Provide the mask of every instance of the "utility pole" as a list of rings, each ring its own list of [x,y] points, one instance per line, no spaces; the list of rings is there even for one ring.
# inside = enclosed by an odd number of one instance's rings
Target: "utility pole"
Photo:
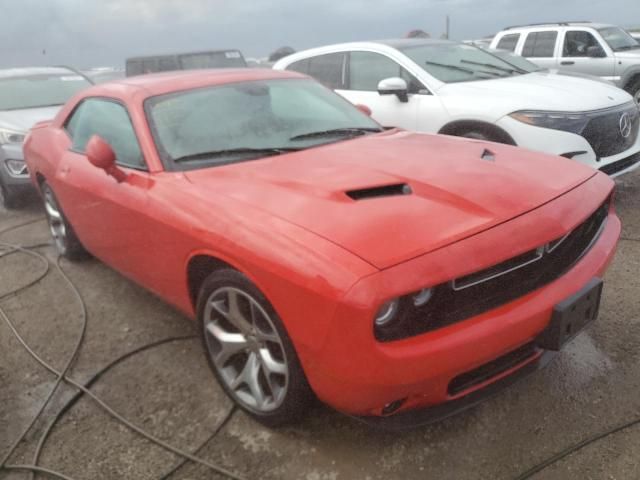
[[[450,18],[448,14],[446,17],[446,30],[445,37],[447,40],[450,39]]]

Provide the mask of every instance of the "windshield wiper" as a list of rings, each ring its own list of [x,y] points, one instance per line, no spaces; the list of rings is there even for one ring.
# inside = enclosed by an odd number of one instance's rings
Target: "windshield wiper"
[[[226,149],[211,151],[201,152],[182,156],[172,160],[176,163],[211,159],[228,156],[249,154],[262,155],[267,156],[274,155],[278,155],[290,152],[299,151],[299,148],[285,147],[253,148],[247,148],[244,147],[240,148]]]
[[[436,66],[450,69],[467,73],[472,75],[476,73],[474,70],[449,64],[445,64],[436,62],[426,61],[425,64],[428,65]]]
[[[475,65],[491,68],[511,74],[516,73],[522,73],[520,74],[527,73],[523,70],[517,68],[513,69],[502,67],[488,63],[481,63],[463,59],[460,63],[465,63]]]
[[[372,127],[351,127],[347,128],[339,128],[308,133],[297,135],[291,138],[290,141],[299,141],[303,140],[333,136],[355,136],[364,135],[367,133],[378,133],[382,131],[381,129]]]

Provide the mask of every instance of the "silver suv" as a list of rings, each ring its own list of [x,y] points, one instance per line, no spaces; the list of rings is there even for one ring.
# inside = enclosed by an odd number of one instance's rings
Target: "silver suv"
[[[537,24],[507,28],[496,35],[491,44],[491,48],[510,51],[527,58],[542,67],[592,75],[611,81],[628,91],[640,105],[640,42],[623,29],[617,26],[587,22],[564,22],[552,24]]]
[[[31,68],[17,68],[0,70],[0,207],[12,208],[18,206],[25,195],[29,193],[32,189],[26,165],[23,159],[22,145],[30,128],[38,122],[52,119],[67,100],[79,91],[92,85],[90,80],[75,70],[65,67],[33,67]]]

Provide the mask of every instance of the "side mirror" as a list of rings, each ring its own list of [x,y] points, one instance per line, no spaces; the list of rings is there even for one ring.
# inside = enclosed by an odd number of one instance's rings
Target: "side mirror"
[[[90,163],[96,167],[102,169],[109,175],[114,177],[118,182],[122,182],[126,178],[126,174],[117,167],[115,153],[111,146],[103,139],[97,135],[93,135],[87,144],[85,152]]]
[[[587,48],[587,56],[591,58],[601,58],[606,57],[606,53],[605,52],[601,47],[596,45],[597,46],[591,46]]]
[[[361,104],[356,104],[355,107],[359,110],[366,115],[370,117],[372,116],[372,112],[370,108],[368,106]]]
[[[396,95],[401,103],[407,103],[409,99],[408,98],[408,87],[407,83],[404,79],[397,77],[393,77],[381,80],[378,85],[378,93],[381,95]]]

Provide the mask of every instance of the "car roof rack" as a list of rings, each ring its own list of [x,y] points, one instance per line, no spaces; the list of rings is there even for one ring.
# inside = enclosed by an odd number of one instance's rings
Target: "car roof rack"
[[[569,26],[573,24],[588,24],[593,23],[590,21],[567,21],[563,22],[550,22],[536,23],[519,25],[509,26],[504,29],[506,30],[528,27],[543,26]]]

